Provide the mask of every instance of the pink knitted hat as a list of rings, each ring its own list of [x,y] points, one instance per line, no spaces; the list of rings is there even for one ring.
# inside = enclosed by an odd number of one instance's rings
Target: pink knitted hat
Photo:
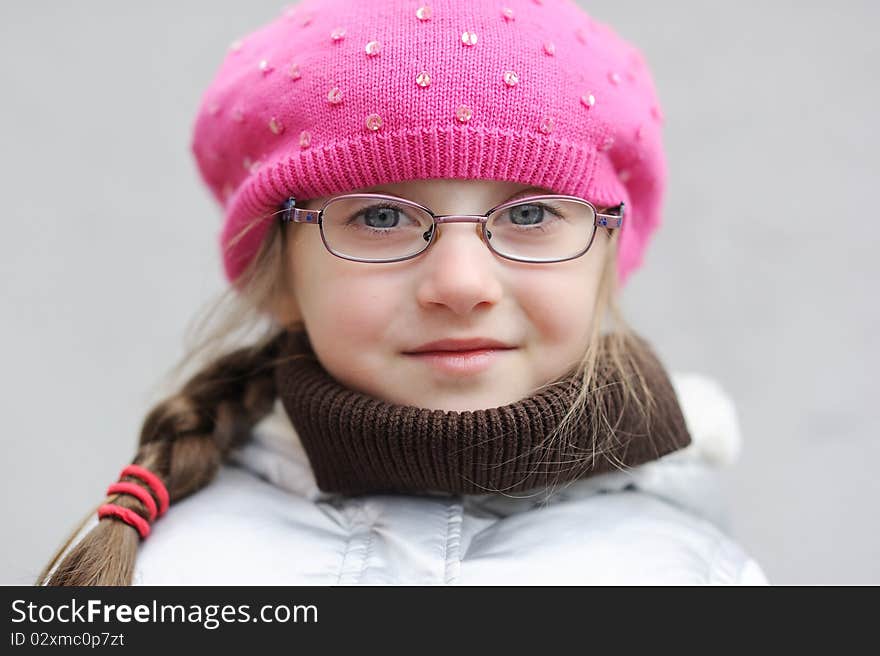
[[[271,22],[233,43],[213,81],[204,93],[194,126],[192,146],[202,177],[225,211],[220,241],[227,280],[234,282],[259,249],[270,218],[288,196],[309,199],[407,179],[446,178],[495,179],[545,187],[556,193],[577,195],[605,207],[625,202],[627,213],[619,240],[618,281],[623,287],[630,272],[640,266],[647,242],[660,223],[666,171],[661,134],[662,117],[651,75],[639,51],[568,0],[304,0]],[[235,236],[256,219],[256,223],[237,241]]]

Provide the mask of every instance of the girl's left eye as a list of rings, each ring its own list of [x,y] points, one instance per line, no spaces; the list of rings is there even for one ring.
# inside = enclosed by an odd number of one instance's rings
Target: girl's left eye
[[[502,213],[504,217],[508,219],[511,224],[518,227],[539,226],[558,218],[566,218],[566,208],[557,206],[551,203],[544,203],[530,202],[528,203],[523,203],[510,207]],[[499,222],[501,217],[497,217],[495,221],[496,226]]]
[[[544,209],[541,205],[535,204],[522,204],[514,207],[509,210],[512,221],[517,225],[533,225],[543,220]]]

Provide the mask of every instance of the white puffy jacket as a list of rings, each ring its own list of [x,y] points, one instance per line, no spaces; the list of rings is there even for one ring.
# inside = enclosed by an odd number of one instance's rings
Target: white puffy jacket
[[[762,568],[724,532],[729,524],[718,481],[718,468],[736,461],[740,440],[735,408],[723,389],[713,380],[697,374],[672,373],[671,378],[694,442],[689,447],[627,471],[602,474],[563,486],[548,502],[543,494],[515,498],[501,495],[414,496],[388,495],[346,497],[318,490],[305,452],[279,400],[273,413],[256,427],[253,440],[236,451],[209,486],[172,506],[154,525],[138,554],[133,584],[212,585],[443,584],[767,584]]]

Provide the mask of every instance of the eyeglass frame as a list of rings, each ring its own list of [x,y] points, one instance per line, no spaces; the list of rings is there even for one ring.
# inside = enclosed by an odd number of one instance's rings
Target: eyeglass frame
[[[371,264],[376,263],[390,263],[404,261],[420,256],[434,243],[439,232],[438,225],[449,223],[481,223],[481,239],[492,253],[508,260],[540,264],[564,262],[583,256],[591,247],[599,227],[614,229],[622,228],[625,209],[624,201],[610,208],[615,214],[601,213],[591,201],[571,195],[545,194],[535,195],[506,201],[492,208],[482,215],[437,215],[429,208],[414,201],[392,195],[376,193],[353,193],[335,196],[327,200],[320,209],[311,209],[297,208],[295,197],[291,196],[282,204],[281,217],[282,224],[297,223],[319,224],[322,241],[325,247],[332,255],[343,259]],[[334,202],[347,198],[373,198],[379,200],[390,200],[422,210],[432,217],[431,236],[424,248],[413,254],[399,258],[375,260],[343,255],[332,250],[326,240],[323,225],[323,214],[327,206]],[[549,260],[532,258],[519,258],[507,255],[496,250],[487,234],[487,222],[495,212],[532,201],[549,199],[575,201],[589,206],[595,215],[592,234],[588,244],[581,252],[569,257]]]

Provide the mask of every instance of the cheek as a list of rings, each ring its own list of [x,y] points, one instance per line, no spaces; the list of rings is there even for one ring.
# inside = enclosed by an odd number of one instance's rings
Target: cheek
[[[389,317],[393,315],[397,303],[394,295],[390,289],[371,283],[370,277],[360,272],[354,275],[336,274],[332,284],[324,284],[324,290],[314,309],[321,314],[325,330],[358,349],[364,342],[372,344],[373,348],[384,343],[384,334],[389,324]]]
[[[573,344],[578,351],[590,330],[598,284],[598,272],[594,264],[582,258],[570,262],[557,264],[553,267],[523,275],[517,283],[518,301],[536,334],[535,338],[547,346]]]
[[[387,280],[384,285],[378,273],[365,270],[365,265],[340,259],[327,252],[320,241],[320,236],[316,234],[317,239],[301,244],[296,251],[299,256],[292,265],[293,275],[292,288],[297,298],[302,316],[316,352],[331,362],[351,359],[352,364],[370,351],[363,346],[370,343],[375,351],[375,345],[384,343],[384,333],[395,310],[397,300]]]

